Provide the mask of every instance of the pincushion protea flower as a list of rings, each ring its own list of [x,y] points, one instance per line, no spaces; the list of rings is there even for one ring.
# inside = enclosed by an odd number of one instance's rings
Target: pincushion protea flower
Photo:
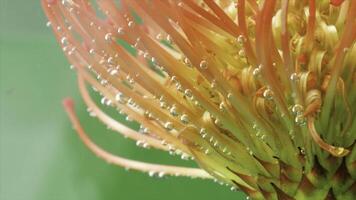
[[[70,62],[78,74],[79,87],[85,103],[102,122],[125,136],[135,140],[140,146],[157,148],[195,160],[202,169],[152,164],[130,160],[110,154],[96,145],[85,133],[74,112],[71,100],[64,100],[65,107],[81,139],[97,155],[114,164],[161,176],[166,175],[212,178],[243,191],[252,199],[356,199],[356,152],[355,148],[356,126],[354,114],[356,110],[356,43],[356,1],[352,0],[191,0],[99,0],[94,3],[87,0],[43,0],[42,4],[58,40]],[[86,84],[92,86],[103,96],[102,103],[117,109],[141,124],[141,131],[136,131],[125,126],[108,115],[95,104],[87,91]]]

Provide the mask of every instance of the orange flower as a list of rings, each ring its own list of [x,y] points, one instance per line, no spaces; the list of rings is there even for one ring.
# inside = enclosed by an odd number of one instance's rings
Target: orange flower
[[[180,155],[184,159],[194,159],[202,169],[153,164],[130,160],[113,155],[97,146],[85,133],[74,112],[72,100],[64,100],[65,108],[80,137],[88,148],[100,157],[114,164],[161,176],[165,175],[213,178],[236,189],[240,189],[254,199],[355,199],[356,159],[355,141],[356,137],[355,113],[356,109],[356,43],[356,1],[300,0],[136,0],[97,0],[95,5],[88,0],[42,0],[43,7],[59,42],[68,59],[78,74],[79,89],[86,104],[99,120],[125,136],[137,141],[138,146],[156,148]],[[141,124],[141,131],[132,130],[110,117],[93,102],[87,90],[87,84],[93,87],[103,96],[102,103],[118,110]]]

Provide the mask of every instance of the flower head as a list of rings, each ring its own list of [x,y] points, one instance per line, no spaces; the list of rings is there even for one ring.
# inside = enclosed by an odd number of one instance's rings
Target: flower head
[[[355,110],[356,96],[356,43],[356,1],[350,0],[215,0],[99,0],[94,3],[83,0],[42,0],[43,7],[59,42],[68,59],[77,72],[80,91],[86,104],[101,121],[127,137],[136,140],[139,146],[157,148],[195,160],[203,170],[199,169],[151,164],[130,160],[110,154],[93,143],[85,133],[73,111],[71,100],[65,100],[65,106],[74,125],[84,143],[97,155],[115,164],[159,175],[179,175],[206,178],[214,178],[223,183],[242,190],[254,199],[298,199],[355,198],[356,160],[355,140],[356,136]],[[87,91],[86,84],[92,85],[103,97],[102,103],[118,110],[141,124],[141,131],[135,131],[114,120],[95,104]]]

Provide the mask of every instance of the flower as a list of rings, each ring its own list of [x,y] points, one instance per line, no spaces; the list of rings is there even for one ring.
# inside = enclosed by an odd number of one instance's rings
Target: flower
[[[86,146],[98,156],[114,164],[161,176],[166,175],[214,178],[220,182],[242,190],[253,199],[356,199],[356,155],[355,145],[356,133],[355,113],[356,109],[356,43],[356,1],[350,0],[236,0],[122,0],[118,2],[113,0],[99,0],[94,3],[83,0],[42,0],[43,7],[56,36],[68,59],[78,74],[79,89],[86,104],[102,122],[125,136],[137,141],[138,146],[157,148],[195,160],[202,169],[144,163],[113,155],[99,147],[87,136],[74,112],[72,100],[64,100],[65,107],[74,126]],[[131,129],[113,119],[96,105],[88,93],[86,84],[90,85],[103,96],[102,103],[118,110],[141,124],[141,132]]]

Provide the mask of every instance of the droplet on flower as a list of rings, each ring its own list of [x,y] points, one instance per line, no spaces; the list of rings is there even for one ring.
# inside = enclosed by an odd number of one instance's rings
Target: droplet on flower
[[[252,72],[255,77],[259,76],[261,72],[261,64],[260,66],[254,69],[253,72]]]
[[[225,104],[226,103],[222,102],[219,104],[219,108],[221,111],[225,110]]]
[[[242,43],[246,42],[246,39],[243,35],[239,35],[237,38],[237,42],[240,44],[244,44]]]
[[[300,153],[303,155],[305,155],[305,148],[303,147],[300,148]]]
[[[160,107],[164,109],[168,106],[167,105],[166,102],[160,102]]]
[[[159,172],[158,175],[158,177],[161,178],[165,176],[165,172],[161,171],[163,172]]]
[[[181,121],[186,124],[189,122],[188,115],[184,114],[180,117],[180,119]]]
[[[271,89],[266,89],[265,91],[264,89],[263,96],[263,97],[267,99],[268,100],[272,100],[273,98],[273,93]]]
[[[136,143],[137,146],[141,147],[144,142],[145,141],[139,140],[137,140]]]
[[[103,80],[100,81],[101,86],[102,85],[106,85],[108,82],[108,81],[103,79]]]
[[[173,116],[177,116],[178,115],[177,110],[175,106],[172,106],[170,109],[170,114]]]
[[[134,103],[133,99],[131,98],[129,98],[127,102],[129,105],[133,105]]]
[[[184,92],[185,96],[189,97],[190,99],[192,96],[192,91],[190,89],[186,89]]]
[[[224,147],[222,150],[223,153],[226,153],[227,151],[227,147]]]
[[[94,49],[90,49],[89,52],[89,54],[93,55],[95,52],[95,50]]]
[[[208,64],[206,60],[202,60],[199,65],[201,69],[207,69],[208,68]]]
[[[232,93],[228,92],[230,93],[227,93],[227,98],[230,99],[232,98]]]
[[[118,70],[116,69],[114,69],[110,71],[110,75],[114,76],[114,75],[118,74]]]
[[[290,80],[292,81],[296,81],[299,80],[299,77],[297,73],[292,73],[290,76]]]
[[[173,124],[170,122],[166,122],[164,125],[165,128],[169,131],[173,129]]]
[[[61,43],[64,45],[67,45],[68,43],[68,39],[66,37],[62,37],[61,39]]]
[[[189,155],[185,153],[184,152],[181,156],[181,159],[184,160],[188,160],[189,159]]]
[[[302,105],[298,104],[296,104],[292,107],[292,111],[295,115],[299,115],[302,114],[303,110],[304,110]]]
[[[105,36],[105,40],[107,41],[111,41],[112,39],[112,33],[107,33]]]
[[[111,101],[111,100],[105,97],[102,97],[101,102],[101,104],[105,105],[110,106],[112,102]]]
[[[149,171],[148,173],[150,177],[152,177],[157,173],[154,171]]]
[[[183,61],[184,61],[185,64],[189,67],[193,66],[192,65],[190,61],[186,56]]]
[[[215,87],[216,89],[216,84],[217,86],[216,81],[217,80],[213,80],[210,85],[210,87],[214,89]]]
[[[124,29],[121,27],[120,26],[117,30],[117,33],[121,35],[124,34]]]
[[[144,55],[143,53],[144,58],[149,58],[149,53],[148,52],[144,52]]]
[[[153,114],[151,112],[147,111],[145,111],[144,116],[150,119],[153,119]]]
[[[264,133],[260,138],[263,140],[265,140],[266,136]]]
[[[246,55],[244,50],[242,48],[241,51],[240,49],[238,53],[240,57],[245,57]]]
[[[177,91],[182,92],[183,92],[183,88],[181,84],[177,83],[176,82],[176,87]]]
[[[157,41],[158,40],[161,40],[162,38],[162,34],[160,33],[159,32],[156,36]]]
[[[302,115],[297,115],[295,118],[295,123],[300,126],[302,126],[306,124],[306,120],[304,116]]]
[[[131,122],[132,120],[133,119],[129,116],[126,116],[125,119],[126,121]]]
[[[133,21],[129,21],[128,24],[129,27],[133,27],[134,23]]]
[[[172,43],[172,37],[169,35],[167,35],[166,39],[171,45]]]
[[[202,135],[207,133],[205,128],[201,128],[199,133]]]
[[[210,154],[210,150],[208,149],[207,149],[203,152],[207,155]]]
[[[114,65],[115,63],[114,58],[110,56],[107,60],[107,63],[111,65]]]
[[[127,101],[125,97],[122,93],[117,93],[115,97],[115,100],[120,103],[123,104],[125,104]]]

